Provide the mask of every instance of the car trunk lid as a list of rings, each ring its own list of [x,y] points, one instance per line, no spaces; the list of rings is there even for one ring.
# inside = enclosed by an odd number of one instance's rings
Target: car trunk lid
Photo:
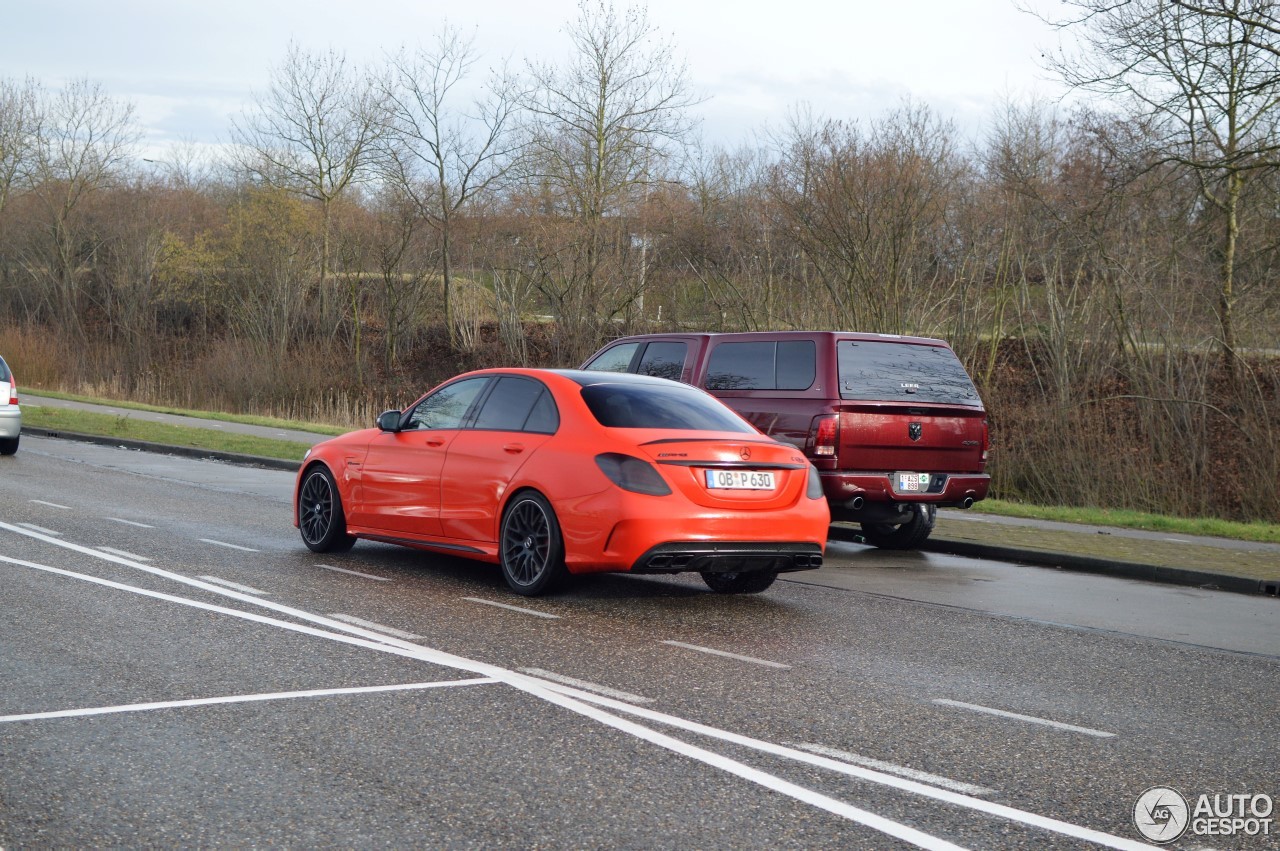
[[[809,463],[795,447],[770,440],[738,434],[710,434],[703,432],[691,437],[673,437],[665,436],[642,441],[638,447],[646,459],[655,465],[668,483],[696,505],[709,508],[773,509],[793,503],[804,494],[808,481]]]

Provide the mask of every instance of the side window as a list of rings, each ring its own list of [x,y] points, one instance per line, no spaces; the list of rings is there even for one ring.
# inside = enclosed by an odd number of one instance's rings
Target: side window
[[[603,352],[591,362],[584,367],[589,370],[620,372],[627,372],[632,359],[640,344],[635,342],[618,345],[608,349]]]
[[[496,385],[483,404],[472,427],[476,429],[489,430],[521,431],[539,399],[545,392],[543,385],[535,380],[510,376],[503,376],[497,380]]]
[[[645,349],[637,369],[638,374],[665,378],[678,381],[682,373],[688,344],[682,342],[660,341],[649,343]]]
[[[488,377],[480,377],[463,380],[447,385],[424,399],[415,406],[404,429],[450,429],[459,427],[469,408],[489,381]]]
[[[773,389],[775,385],[774,358],[775,342],[744,342],[740,343],[723,343],[712,349],[706,376],[706,390],[730,390]]]
[[[525,422],[522,430],[526,432],[552,434],[557,431],[559,424],[558,411],[549,391],[544,389],[542,393],[538,398]]]
[[[804,390],[812,386],[816,377],[816,343],[810,339],[798,341],[781,341],[777,343],[776,366],[776,387],[780,390]]]

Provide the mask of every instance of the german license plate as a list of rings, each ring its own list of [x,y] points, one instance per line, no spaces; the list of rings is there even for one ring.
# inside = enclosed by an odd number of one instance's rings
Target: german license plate
[[[771,490],[775,489],[775,474],[770,471],[726,470],[705,470],[706,485],[708,489]]]
[[[912,492],[919,493],[928,491],[931,479],[931,473],[897,472],[896,477],[896,491],[901,492]]]

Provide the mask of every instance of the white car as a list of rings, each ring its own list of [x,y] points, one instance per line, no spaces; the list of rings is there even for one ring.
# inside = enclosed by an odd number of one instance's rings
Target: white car
[[[4,360],[0,357],[0,455],[12,455],[18,450],[21,428],[21,413],[16,385],[13,375]]]

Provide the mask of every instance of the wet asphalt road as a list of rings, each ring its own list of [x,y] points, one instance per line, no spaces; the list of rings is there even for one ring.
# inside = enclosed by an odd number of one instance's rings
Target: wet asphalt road
[[[361,542],[349,555],[319,557],[304,549],[288,519],[292,475],[25,437],[19,453],[0,465],[0,847],[305,845],[310,846],[1016,848],[1134,847],[1133,804],[1148,786],[1169,785],[1185,793],[1280,793],[1280,605],[1277,601],[933,556],[897,556],[850,545],[833,545],[824,571],[796,574],[757,597],[714,596],[695,578],[590,577],[551,597],[527,600],[508,593],[495,567]],[[1184,837],[1174,848],[1275,848],[1272,837]]]

